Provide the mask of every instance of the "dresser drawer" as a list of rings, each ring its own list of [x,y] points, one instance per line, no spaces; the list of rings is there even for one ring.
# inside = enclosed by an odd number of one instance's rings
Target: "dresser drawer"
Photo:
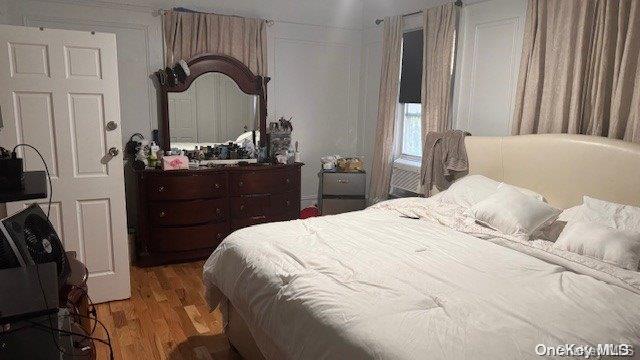
[[[323,195],[360,196],[365,196],[366,175],[363,173],[323,173],[323,178],[322,187]]]
[[[337,214],[354,211],[363,210],[366,206],[366,199],[322,199],[322,215],[328,215]]]
[[[286,213],[300,213],[300,199],[299,192],[296,190],[284,193],[271,195],[270,198],[269,215],[278,215]]]
[[[150,200],[184,200],[221,197],[225,195],[227,191],[227,175],[223,173],[219,174],[198,175],[184,176],[150,176],[147,180],[147,187],[146,185],[147,197]]]
[[[267,215],[270,206],[269,195],[256,195],[236,196],[230,198],[230,210],[232,218],[247,218]]]
[[[151,252],[190,251],[199,249],[214,248],[229,234],[229,224],[225,222],[224,223],[210,224],[195,226],[176,228],[168,228],[154,229],[151,235]]]
[[[151,203],[149,212],[153,226],[174,226],[199,224],[222,221],[228,217],[228,207],[226,198],[220,199],[184,201]]]
[[[271,222],[287,221],[299,218],[299,212],[292,212],[278,215],[270,216],[260,216],[248,218],[239,219],[232,219],[231,224],[231,232],[248,226],[254,225]]]
[[[299,169],[282,169],[284,170],[264,171],[249,171],[241,173],[232,173],[230,176],[230,185],[231,193],[235,195],[240,194],[280,193],[299,188],[300,177],[300,173]]]

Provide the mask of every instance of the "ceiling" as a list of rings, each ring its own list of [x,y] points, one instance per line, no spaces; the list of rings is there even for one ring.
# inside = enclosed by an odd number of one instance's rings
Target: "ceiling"
[[[261,17],[275,20],[338,27],[352,29],[361,29],[373,26],[373,21],[377,18],[392,15],[408,13],[441,4],[452,0],[40,0],[38,1],[71,2],[77,4],[100,4],[106,6],[120,6],[134,10],[149,11],[180,6],[202,11],[213,11],[225,14],[235,14],[250,17]],[[5,0],[10,2],[19,2],[27,0]],[[468,0],[465,2],[476,2],[479,0]]]

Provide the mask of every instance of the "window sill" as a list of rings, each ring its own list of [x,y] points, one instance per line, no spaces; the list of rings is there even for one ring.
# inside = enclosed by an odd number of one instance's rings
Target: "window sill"
[[[421,161],[417,160],[402,158],[396,158],[393,162],[393,167],[401,169],[407,171],[419,173],[421,168]]]

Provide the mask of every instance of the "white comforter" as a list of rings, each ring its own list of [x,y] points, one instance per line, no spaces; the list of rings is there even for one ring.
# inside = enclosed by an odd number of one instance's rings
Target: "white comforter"
[[[544,242],[519,243],[478,228],[457,211],[422,200],[392,201],[360,212],[255,226],[232,233],[210,257],[203,268],[210,306],[215,307],[227,297],[250,327],[257,344],[268,359],[535,359],[537,345],[564,345],[633,344],[637,358],[640,351],[640,275],[636,272],[618,270],[591,261],[550,253]],[[400,213],[419,213],[424,219],[417,220],[401,217]]]

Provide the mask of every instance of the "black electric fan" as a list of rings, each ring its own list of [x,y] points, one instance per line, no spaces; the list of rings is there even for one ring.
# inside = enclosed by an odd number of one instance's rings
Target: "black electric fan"
[[[65,284],[70,272],[69,264],[62,244],[55,230],[45,214],[36,203],[16,214],[0,221],[0,229],[5,239],[0,239],[0,267],[5,268],[55,262],[56,266],[59,286]]]

